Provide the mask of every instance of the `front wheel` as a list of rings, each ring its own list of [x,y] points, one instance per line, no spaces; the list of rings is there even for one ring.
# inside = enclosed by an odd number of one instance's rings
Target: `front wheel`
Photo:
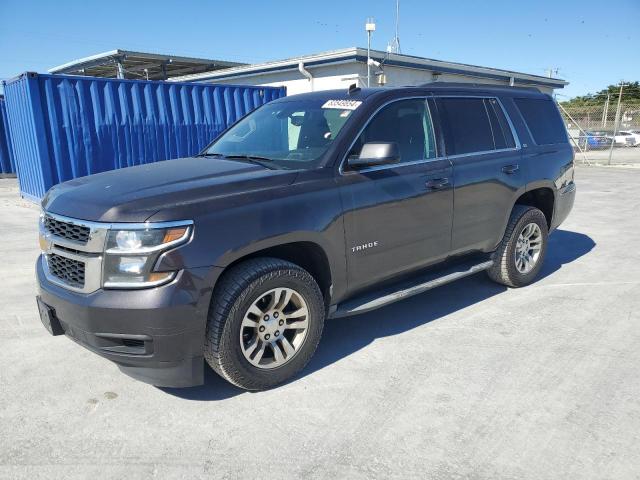
[[[204,355],[210,366],[222,377],[239,387],[250,390],[263,390],[281,383],[292,377],[307,364],[317,347],[323,328],[325,313],[323,297],[315,280],[307,271],[292,263],[274,258],[258,258],[249,260],[231,268],[220,281],[214,292],[211,304],[206,334]]]
[[[540,210],[531,206],[516,205],[512,213],[504,236],[493,257],[494,265],[486,272],[490,278],[498,283],[512,287],[520,287],[530,284],[536,277],[541,269],[546,252],[548,235],[548,228],[546,218]]]

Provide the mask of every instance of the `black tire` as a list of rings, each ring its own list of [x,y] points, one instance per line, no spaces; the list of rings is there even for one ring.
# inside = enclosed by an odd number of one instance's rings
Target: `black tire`
[[[254,258],[238,264],[225,273],[214,290],[208,317],[205,341],[204,356],[208,363],[217,374],[238,387],[249,390],[264,390],[285,382],[305,367],[315,352],[322,333],[326,313],[322,294],[314,278],[304,269],[290,262],[274,258]],[[253,365],[245,358],[240,345],[240,331],[242,319],[250,305],[269,290],[280,287],[294,288],[303,298],[309,309],[307,334],[297,353],[285,364],[272,369],[262,369]]]
[[[498,283],[511,287],[524,287],[534,281],[542,266],[546,254],[548,235],[548,227],[545,215],[538,208],[522,205],[516,205],[512,212],[503,238],[501,242],[493,256],[494,264],[487,272],[489,278]],[[536,223],[542,232],[542,245],[540,253],[533,269],[525,274],[517,270],[515,258],[515,250],[519,235],[529,223]]]

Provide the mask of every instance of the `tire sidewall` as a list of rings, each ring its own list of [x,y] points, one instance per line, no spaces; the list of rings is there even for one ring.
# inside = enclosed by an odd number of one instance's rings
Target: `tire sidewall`
[[[276,385],[285,381],[294,375],[306,365],[315,351],[322,333],[325,313],[323,300],[318,287],[312,277],[305,271],[301,269],[295,269],[297,276],[290,275],[291,270],[278,270],[252,281],[236,300],[228,315],[223,330],[220,345],[221,365],[223,369],[231,368],[239,372],[242,377],[251,379],[252,383],[260,384],[267,387]],[[245,358],[240,345],[240,334],[241,324],[245,313],[255,301],[270,290],[283,287],[290,288],[301,294],[309,310],[307,335],[293,359],[278,367],[271,369],[261,369],[253,365]]]
[[[548,228],[545,216],[539,209],[530,209],[523,214],[518,221],[506,249],[507,261],[507,266],[509,278],[515,286],[524,286],[532,283],[539,273],[541,269],[545,259],[548,241]],[[515,253],[518,238],[526,226],[531,223],[536,223],[542,231],[542,245],[539,257],[534,268],[529,273],[523,274],[517,270],[515,260]]]

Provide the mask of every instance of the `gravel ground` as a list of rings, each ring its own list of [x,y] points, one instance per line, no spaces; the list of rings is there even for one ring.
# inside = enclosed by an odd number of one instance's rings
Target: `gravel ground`
[[[0,302],[0,478],[328,478],[621,479],[640,478],[640,250],[637,246],[640,224],[640,169],[578,168],[578,195],[573,214],[552,237],[541,280],[524,289],[504,289],[480,274],[368,314],[328,322],[318,352],[303,374],[285,386],[264,393],[247,393],[233,388],[208,370],[205,386],[186,389],[161,389],[135,381],[120,373],[116,366],[62,337],[51,338],[40,324],[35,303],[34,262],[37,256],[37,208],[17,198],[15,180],[0,180],[0,223],[3,227],[0,262],[3,278]]]

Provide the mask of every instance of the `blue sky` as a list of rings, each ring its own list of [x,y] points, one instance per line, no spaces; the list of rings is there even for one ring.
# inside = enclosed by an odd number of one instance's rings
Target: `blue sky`
[[[366,46],[364,23],[367,16],[374,16],[378,27],[373,39],[373,48],[383,49],[393,36],[395,0],[252,1],[186,0],[180,2],[135,0],[82,1],[78,0],[39,1],[27,0],[0,0],[0,78],[9,78],[25,70],[44,72],[49,68],[74,59],[117,48],[251,62],[258,62],[352,46]],[[400,36],[403,53],[544,75],[547,68],[559,68],[558,76],[572,82],[562,94],[572,96],[596,91],[611,83],[640,80],[640,0],[620,0],[609,4],[590,0],[465,1],[401,0]]]

